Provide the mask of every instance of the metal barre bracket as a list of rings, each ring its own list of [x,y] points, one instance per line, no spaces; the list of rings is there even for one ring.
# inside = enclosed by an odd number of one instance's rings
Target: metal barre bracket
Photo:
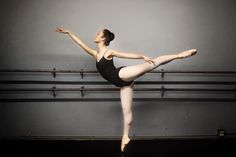
[[[80,72],[79,72],[81,76],[81,79],[85,78],[84,77],[84,70],[82,68]]]
[[[162,97],[163,99],[166,89],[162,84],[161,89],[161,99]]]
[[[164,69],[161,69],[161,75],[162,81],[164,78],[165,73]]]
[[[55,93],[56,87],[57,86],[53,86],[51,90],[52,94],[55,99],[56,96],[56,91]]]
[[[52,74],[55,79],[56,76],[56,68],[53,68]]]
[[[82,86],[80,90],[81,92],[81,97],[84,97],[84,86]]]

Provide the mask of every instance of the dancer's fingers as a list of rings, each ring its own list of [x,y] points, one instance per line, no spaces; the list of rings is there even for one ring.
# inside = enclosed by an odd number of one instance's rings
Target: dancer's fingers
[[[148,57],[146,57],[145,55],[144,60],[150,64],[152,64],[152,59]]]
[[[63,28],[58,28],[57,26],[56,31],[56,32],[63,33],[65,34],[69,32],[68,30]]]
[[[56,28],[56,32],[62,32],[62,29],[58,28]]]
[[[148,61],[150,64],[154,64],[155,66],[155,61],[151,59],[148,59]]]
[[[153,65],[155,65],[155,61],[152,59],[151,61]]]
[[[154,63],[150,60],[148,60],[146,61],[150,64],[152,64]]]

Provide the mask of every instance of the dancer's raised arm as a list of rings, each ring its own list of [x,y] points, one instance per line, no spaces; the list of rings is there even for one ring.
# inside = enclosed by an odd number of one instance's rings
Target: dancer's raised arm
[[[111,55],[115,57],[123,58],[134,59],[143,59],[147,62],[149,63],[153,63],[154,65],[154,60],[153,60],[150,58],[142,54],[137,53],[123,52],[118,51],[114,50],[113,49]]]
[[[74,40],[72,41],[74,41],[89,54],[92,55],[96,60],[96,57],[97,51],[91,48],[84,43],[80,38],[70,31],[66,29],[62,28],[58,28],[57,27],[56,32],[67,34]]]

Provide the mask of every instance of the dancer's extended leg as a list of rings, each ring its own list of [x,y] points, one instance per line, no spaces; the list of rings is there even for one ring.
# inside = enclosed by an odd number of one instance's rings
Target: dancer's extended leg
[[[130,128],[132,123],[132,106],[133,90],[133,82],[131,85],[122,87],[120,90],[120,94],[121,102],[124,118],[124,128],[123,135],[121,143],[121,151],[123,152],[125,147],[129,142],[130,141],[129,136],[128,138]]]
[[[189,50],[188,50],[181,52],[177,54],[173,54],[160,56],[154,59],[155,63],[155,65],[145,62],[147,63],[145,63],[132,66],[127,66],[121,69],[119,73],[120,78],[126,81],[131,81],[136,79],[146,73],[150,71],[151,71],[159,66],[167,63],[171,61],[176,59],[180,59],[188,57],[193,55],[197,53],[197,50],[195,49],[191,49]]]

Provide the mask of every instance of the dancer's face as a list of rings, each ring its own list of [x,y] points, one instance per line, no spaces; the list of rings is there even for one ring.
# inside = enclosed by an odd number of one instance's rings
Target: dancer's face
[[[103,36],[103,30],[99,31],[96,35],[94,42],[97,43],[98,43],[105,40],[105,38]]]

